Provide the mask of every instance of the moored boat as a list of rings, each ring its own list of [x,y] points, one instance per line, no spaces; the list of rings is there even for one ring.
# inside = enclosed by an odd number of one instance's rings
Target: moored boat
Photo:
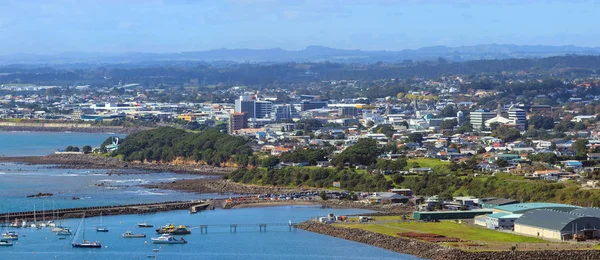
[[[130,231],[127,231],[121,235],[125,238],[144,238],[147,236],[144,234],[134,234]]]
[[[13,246],[13,243],[10,241],[6,240],[2,239],[4,240],[0,240],[0,246]]]
[[[157,233],[161,234],[180,235],[184,235],[191,234],[191,230],[186,228],[186,226],[185,225],[181,225],[176,227],[175,226],[174,224],[168,224],[164,226],[163,226],[156,230]]]
[[[96,227],[96,231],[99,232],[107,232],[109,231],[107,227],[105,226],[103,226],[103,222],[102,213],[100,215],[100,226]]]
[[[142,222],[144,223],[140,223],[136,224],[139,226],[137,227],[145,228],[149,228],[153,227],[153,225],[146,222]]]
[[[186,244],[187,242],[185,239],[181,238],[179,240],[170,235],[166,234],[164,234],[157,238],[151,238],[154,244]]]
[[[81,222],[76,232],[72,242],[72,247],[75,248],[101,248],[101,242],[97,241],[89,241],[85,240],[85,213],[82,218]],[[78,234],[78,233],[81,228],[82,232],[82,242],[77,242]]]
[[[63,228],[61,231],[57,232],[57,235],[60,236],[68,236],[72,235],[72,231],[71,233],[70,229],[66,228]]]
[[[11,231],[7,231],[2,234],[2,240],[18,240],[18,233]]]

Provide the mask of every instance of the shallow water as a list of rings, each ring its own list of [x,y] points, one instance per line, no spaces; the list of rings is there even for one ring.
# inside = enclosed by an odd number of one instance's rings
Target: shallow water
[[[178,174],[166,172],[160,173],[116,174],[109,175],[107,170],[63,169],[57,169],[39,165],[28,165],[9,163],[0,163],[0,212],[32,211],[35,203],[36,209],[53,209],[53,203],[55,208],[63,208],[131,204],[167,201],[203,199],[219,197],[220,199],[228,195],[204,194],[198,194],[156,189],[146,189],[137,185],[172,181],[184,179],[203,178],[204,176],[184,174]],[[52,193],[53,197],[33,198],[26,197],[37,193]]]

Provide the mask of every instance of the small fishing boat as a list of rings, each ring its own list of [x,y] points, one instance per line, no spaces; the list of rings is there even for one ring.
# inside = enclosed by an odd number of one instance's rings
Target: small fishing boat
[[[5,240],[0,240],[0,246],[13,246],[13,243],[11,241]]]
[[[186,244],[187,242],[186,240],[182,238],[178,240],[172,236],[167,234],[164,234],[157,238],[151,238],[151,239],[153,242],[153,244]]]
[[[2,234],[2,240],[18,240],[19,235],[18,234],[18,233],[11,231],[7,231]]]
[[[153,225],[146,222],[142,222],[144,223],[140,223],[136,224],[139,226],[137,227],[145,228],[149,228],[153,227]]]
[[[121,235],[125,238],[144,238],[147,236],[144,234],[134,234],[130,231],[127,231]]]

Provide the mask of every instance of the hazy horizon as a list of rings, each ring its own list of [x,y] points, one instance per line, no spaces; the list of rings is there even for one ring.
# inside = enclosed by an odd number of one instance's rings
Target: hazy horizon
[[[184,0],[161,1],[157,0],[106,1],[94,0],[85,1],[65,0],[48,1],[36,0],[26,1],[4,0],[0,16],[0,55],[15,54],[53,54],[75,52],[121,53],[125,52],[168,53],[222,49],[262,49],[281,48],[287,50],[301,50],[311,45],[342,49],[379,50],[396,51],[441,45],[453,47],[487,44],[504,44],[596,47],[600,45],[600,34],[596,30],[600,23],[593,13],[600,5],[594,0],[559,1],[555,0],[534,0],[530,1],[464,0],[451,1],[433,0],[333,0],[329,1],[307,0],[288,1],[280,0],[248,0],[200,1]]]

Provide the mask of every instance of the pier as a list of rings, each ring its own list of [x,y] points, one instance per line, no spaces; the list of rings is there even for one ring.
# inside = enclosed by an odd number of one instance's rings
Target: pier
[[[31,211],[23,212],[12,212],[0,214],[0,222],[7,218],[12,220],[17,219],[33,220],[34,214],[37,215],[38,219],[43,215],[47,216],[54,216],[59,219],[64,218],[80,218],[84,212],[87,217],[99,216],[101,214],[105,216],[110,215],[137,214],[147,214],[175,210],[184,210],[193,208],[197,211],[207,209],[211,204],[206,201],[171,201],[169,202],[136,204],[107,206],[102,206],[73,208],[50,210]]]
[[[255,229],[257,228],[259,232],[267,232],[267,227],[288,227],[289,231],[293,231],[297,229],[297,223],[287,222],[289,223],[270,223],[248,224],[219,224],[205,225],[187,226],[191,229],[200,229],[200,234],[208,234],[209,228],[214,229],[218,228],[223,229],[229,228],[229,233],[236,233],[238,228],[251,228]]]

